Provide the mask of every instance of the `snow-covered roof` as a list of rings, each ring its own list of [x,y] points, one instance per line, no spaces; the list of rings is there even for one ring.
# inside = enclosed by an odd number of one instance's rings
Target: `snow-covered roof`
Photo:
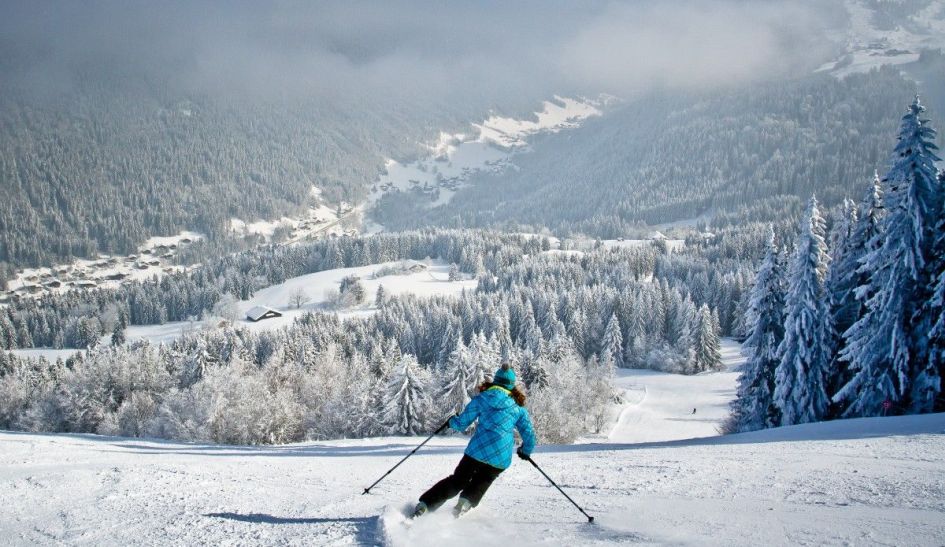
[[[275,314],[275,316],[282,316],[281,312],[272,308],[265,306],[255,306],[246,312],[246,317],[253,321],[257,321],[263,318],[267,314],[271,312]]]

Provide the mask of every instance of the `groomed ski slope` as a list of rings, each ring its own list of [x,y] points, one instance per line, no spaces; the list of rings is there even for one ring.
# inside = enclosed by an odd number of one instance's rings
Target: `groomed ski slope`
[[[0,432],[0,536],[5,544],[124,545],[128,544],[323,545],[611,545],[748,545],[820,544],[942,545],[945,539],[945,415],[839,421],[712,438],[734,384],[732,372],[693,376],[689,387],[681,377],[634,372],[619,379],[622,386],[646,389],[647,396],[623,409],[611,433],[575,446],[540,446],[534,459],[597,520],[592,526],[528,464],[517,460],[498,480],[478,508],[456,522],[444,510],[407,524],[400,511],[456,464],[466,441],[461,437],[437,437],[366,496],[360,492],[420,442],[418,438],[390,438],[307,443],[276,447],[229,447],[83,435],[46,435]],[[675,441],[681,434],[703,438]]]

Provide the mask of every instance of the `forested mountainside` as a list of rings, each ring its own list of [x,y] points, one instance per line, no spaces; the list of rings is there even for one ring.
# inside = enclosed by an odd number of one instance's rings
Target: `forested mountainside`
[[[655,94],[636,101],[567,133],[546,136],[535,142],[533,152],[515,157],[516,170],[479,175],[448,204],[431,209],[404,194],[384,197],[375,216],[390,229],[425,225],[514,227],[545,226],[562,235],[578,233],[607,238],[625,236],[643,223],[658,224],[705,216],[718,218],[717,227],[748,221],[779,220],[799,214],[804,200],[814,192],[829,207],[846,197],[859,197],[856,189],[887,165],[888,135],[895,131],[901,108],[916,93],[916,84],[899,73],[899,68],[885,68],[865,74],[855,74],[839,80],[825,74],[786,83],[759,84],[699,95],[678,93]],[[934,120],[942,113],[929,112]]]
[[[202,232],[213,238],[225,231],[230,217],[252,220],[278,218],[306,206],[314,185],[330,203],[362,201],[367,187],[382,169],[385,156],[410,157],[440,129],[472,117],[488,107],[470,101],[451,104],[391,97],[388,102],[347,97],[332,103],[323,98],[307,100],[255,100],[162,93],[160,85],[142,80],[132,83],[118,76],[105,84],[99,76],[64,95],[37,100],[7,85],[0,89],[0,264],[33,266],[72,256],[128,253],[150,236],[175,234],[184,229]]]

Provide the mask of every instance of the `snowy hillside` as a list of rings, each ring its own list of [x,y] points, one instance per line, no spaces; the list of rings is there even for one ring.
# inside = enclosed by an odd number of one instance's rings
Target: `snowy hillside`
[[[922,3],[914,3],[910,6],[895,2],[870,3],[862,0],[847,0],[844,4],[849,15],[849,27],[846,34],[837,36],[845,52],[838,60],[829,62],[820,67],[818,71],[828,71],[839,77],[855,73],[865,72],[883,65],[899,65],[917,61],[921,49],[937,49],[945,47],[945,3],[941,0],[932,0]]]
[[[473,173],[481,171],[500,171],[508,168],[513,154],[528,148],[527,138],[535,134],[553,132],[575,127],[588,118],[602,115],[600,108],[615,99],[603,94],[599,100],[575,99],[555,96],[553,101],[544,101],[542,111],[534,113],[534,120],[523,120],[493,115],[479,124],[472,124],[475,135],[441,133],[437,142],[427,146],[431,154],[411,163],[403,164],[391,159],[386,160],[385,172],[374,184],[374,189],[367,201],[370,206],[388,192],[413,191],[433,197],[431,206],[448,202],[455,192]]]
[[[255,331],[270,330],[290,325],[304,313],[315,311],[332,311],[326,307],[327,294],[333,289],[337,291],[340,281],[347,276],[359,276],[368,299],[365,304],[337,310],[339,317],[361,316],[375,312],[374,297],[379,286],[383,286],[388,295],[414,294],[422,297],[441,296],[457,296],[464,291],[474,291],[478,282],[474,280],[449,281],[449,264],[432,259],[428,264],[410,261],[390,262],[357,267],[332,269],[290,279],[280,284],[259,290],[251,299],[237,303],[239,317],[233,324]],[[173,322],[164,324],[129,327],[127,335],[130,341],[146,339],[154,343],[168,342],[189,331],[202,329],[214,320],[190,322]],[[278,310],[283,316],[254,323],[245,318],[246,312],[256,306],[264,306]],[[416,271],[408,271],[400,275],[374,276],[383,269],[398,267],[403,264],[415,266]],[[307,298],[306,302],[297,307],[291,302],[292,297],[300,292]],[[23,354],[28,355],[30,350],[22,350]]]
[[[0,494],[6,503],[0,513],[0,532],[11,544],[188,544],[409,545],[494,545],[513,540],[516,545],[605,545],[619,543],[725,545],[851,544],[941,545],[945,537],[945,414],[838,421],[721,437],[713,436],[734,388],[733,371],[686,377],[636,371],[624,374],[617,383],[628,391],[627,403],[608,440],[568,446],[540,446],[533,459],[596,519],[592,526],[528,464],[516,460],[486,495],[482,505],[458,522],[443,511],[408,524],[399,512],[456,465],[465,444],[464,436],[437,437],[367,495],[359,493],[417,445],[419,438],[399,437],[309,443],[270,447],[234,447],[80,435],[0,434]],[[738,365],[737,345],[727,342],[722,350],[728,369]]]

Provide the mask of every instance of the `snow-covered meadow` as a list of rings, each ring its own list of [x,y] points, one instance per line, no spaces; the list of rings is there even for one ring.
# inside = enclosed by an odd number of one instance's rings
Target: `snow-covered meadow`
[[[343,318],[368,315],[376,311],[374,300],[378,288],[382,285],[387,295],[413,294],[421,297],[444,296],[458,296],[464,291],[474,291],[478,282],[473,279],[449,280],[450,265],[440,260],[431,260],[426,262],[398,261],[357,267],[333,269],[293,278],[258,291],[250,300],[236,302],[237,317],[233,322],[235,326],[255,331],[275,329],[290,325],[303,314],[314,311],[333,311]],[[153,343],[164,343],[169,342],[187,332],[202,329],[220,320],[212,318],[203,321],[185,322],[174,322],[158,325],[130,326],[126,334],[128,341],[147,340]],[[337,290],[342,279],[350,276],[358,277],[365,290],[367,298],[363,304],[335,310],[328,307],[329,294]],[[277,310],[283,316],[256,322],[246,319],[246,311],[258,306],[263,306]],[[418,270],[397,274],[383,275],[384,269],[399,268],[408,268],[413,265]],[[305,302],[297,306],[292,301],[295,295],[304,295]]]
[[[626,371],[617,382],[628,394],[608,433],[571,446],[541,445],[533,459],[596,519],[593,526],[529,465],[518,460],[497,481],[478,508],[456,522],[444,510],[408,524],[400,513],[427,487],[450,472],[464,450],[464,436],[437,437],[366,495],[360,493],[422,440],[414,437],[391,437],[260,447],[222,446],[88,435],[0,433],[0,493],[5,502],[0,514],[0,533],[8,544],[339,545],[494,545],[511,541],[518,545],[601,545],[625,543],[691,545],[885,544],[890,545],[941,545],[945,536],[945,415],[846,420],[719,437],[715,433],[734,391],[737,347],[729,342],[722,348],[728,371],[690,376]]]

